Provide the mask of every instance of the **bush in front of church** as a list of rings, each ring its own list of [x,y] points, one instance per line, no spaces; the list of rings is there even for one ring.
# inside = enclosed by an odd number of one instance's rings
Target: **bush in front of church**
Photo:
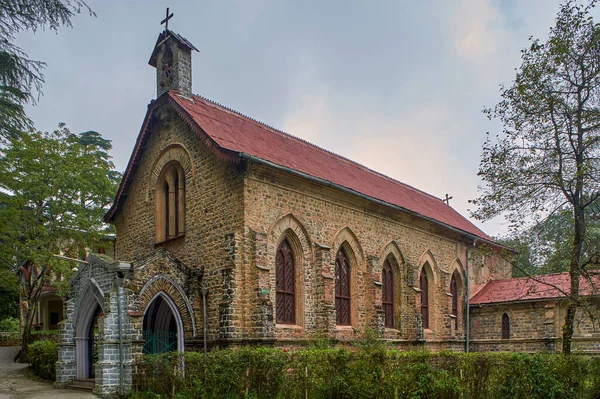
[[[38,340],[29,345],[28,350],[29,368],[35,375],[45,380],[53,381],[56,377],[55,364],[58,359],[58,352],[56,343],[52,340]]]
[[[175,393],[177,398],[349,398],[461,398],[465,399],[530,398],[554,398],[593,399],[600,391],[600,359],[574,355],[502,353],[472,353],[412,351],[404,352],[377,346],[348,349],[338,348],[300,349],[245,348],[234,350],[215,350],[206,354],[191,352],[145,356],[138,360],[133,384],[139,390],[130,397],[170,397]]]

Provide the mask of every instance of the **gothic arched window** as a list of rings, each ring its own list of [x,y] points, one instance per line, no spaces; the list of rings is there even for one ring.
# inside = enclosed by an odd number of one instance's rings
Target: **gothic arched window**
[[[458,291],[457,276],[455,271],[452,276],[450,286],[450,292],[452,296],[452,307],[451,314],[455,316],[453,324],[454,324],[454,327],[457,331],[458,327]]]
[[[156,241],[160,242],[183,235],[185,230],[185,175],[183,169],[178,162],[173,162],[166,165],[160,175],[156,187]]]
[[[394,327],[394,281],[392,268],[388,259],[383,264],[382,279],[383,287],[382,304],[384,312],[385,321],[384,323],[385,327],[392,328]]]
[[[507,313],[502,314],[502,339],[509,339],[510,337],[510,321],[509,317]]]
[[[350,304],[351,298],[350,275],[350,266],[348,258],[344,249],[341,247],[336,256],[335,267],[335,295],[336,317],[336,324],[341,325],[351,325],[351,316],[350,318],[351,308]]]
[[[429,323],[429,292],[428,279],[424,266],[420,275],[421,302],[421,313],[423,325],[423,328],[428,329],[430,324]]]
[[[295,324],[295,264],[294,255],[287,238],[280,243],[276,256],[276,322],[286,324]]]

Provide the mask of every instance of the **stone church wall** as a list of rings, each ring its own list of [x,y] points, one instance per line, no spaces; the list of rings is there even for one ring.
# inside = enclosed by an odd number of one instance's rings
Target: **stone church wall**
[[[518,352],[555,351],[560,352],[562,348],[562,332],[567,308],[554,300],[492,305],[471,308],[471,350],[476,351],[513,351]],[[594,303],[585,311],[579,308],[576,313],[575,328],[573,343],[574,350],[592,354],[600,353],[600,333],[589,316],[588,310],[598,315],[598,304]],[[510,339],[502,339],[502,317],[505,312],[509,316],[510,324]]]
[[[464,338],[464,266],[466,262],[466,242],[442,236],[436,226],[371,202],[258,164],[250,163],[245,181],[244,206],[246,223],[254,236],[255,257],[244,262],[244,279],[253,283],[245,285],[245,296],[252,298],[250,315],[258,314],[275,303],[275,252],[284,235],[294,237],[296,251],[301,253],[299,266],[304,269],[300,286],[297,312],[299,319],[295,326],[275,325],[274,336],[281,342],[301,340],[326,334],[343,340],[355,338],[369,328],[399,345],[408,345],[424,338],[433,349],[456,346],[451,343]],[[352,259],[353,285],[352,327],[335,326],[334,262],[336,254],[341,245],[345,246]],[[401,280],[396,292],[401,304],[395,315],[396,329],[384,329],[381,305],[381,271],[383,263],[389,254],[396,261]],[[431,328],[424,331],[420,324],[419,304],[418,277],[425,262],[429,264],[432,272]],[[450,288],[450,278],[457,268],[463,277],[460,283],[459,325],[458,332],[452,327]],[[477,270],[471,274],[472,283],[480,284],[493,276],[504,275],[508,272],[500,261],[496,268],[476,276]],[[247,334],[252,335],[259,317],[245,318]],[[493,264],[489,258],[484,269]]]
[[[233,296],[223,290],[224,285],[231,284],[232,277],[235,273],[237,240],[241,238],[242,212],[242,177],[238,170],[239,166],[219,158],[207,146],[170,108],[165,107],[157,112],[142,158],[138,166],[122,210],[115,220],[117,233],[116,244],[116,258],[134,261],[147,258],[159,248],[169,251],[197,276],[209,290],[207,305],[208,338],[212,341],[218,339],[220,330],[219,315],[229,310]],[[179,161],[187,164],[185,194],[186,212],[185,236],[159,243],[155,243],[155,202],[153,186],[157,177],[157,161],[166,156],[172,156]],[[191,292],[196,323],[202,327],[203,319],[201,296],[196,292]],[[138,290],[155,271],[142,272],[138,270],[134,280]],[[176,147],[178,151],[171,151],[173,155],[166,154],[164,150]],[[188,292],[192,287],[184,287]]]

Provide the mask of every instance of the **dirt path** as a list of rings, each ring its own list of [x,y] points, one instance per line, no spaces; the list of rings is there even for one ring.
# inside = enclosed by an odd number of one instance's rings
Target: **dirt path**
[[[0,347],[0,399],[74,399],[78,398],[89,399],[98,399],[98,397],[90,393],[75,391],[54,389],[51,383],[42,382],[29,380],[24,373],[24,369],[27,365],[13,362],[13,359],[18,352],[18,347]]]

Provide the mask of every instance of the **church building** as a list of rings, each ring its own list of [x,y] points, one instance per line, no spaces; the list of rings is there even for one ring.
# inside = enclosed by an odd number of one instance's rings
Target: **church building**
[[[397,349],[466,350],[469,325],[486,328],[479,340],[501,340],[504,307],[476,311],[486,320],[469,322],[469,300],[490,281],[511,278],[511,267],[499,253],[505,249],[442,200],[203,97],[192,93],[192,53],[197,50],[188,40],[167,28],[159,35],[148,63],[156,69],[157,98],[151,101],[113,205],[104,219],[116,227],[115,259],[92,254],[71,281],[71,297],[65,304],[65,319],[61,323],[57,385],[91,380],[97,393],[106,394],[131,387],[133,358],[142,353],[198,350],[247,345],[300,346],[314,339],[328,337],[343,343],[373,333]],[[512,313],[514,336],[517,310]]]

